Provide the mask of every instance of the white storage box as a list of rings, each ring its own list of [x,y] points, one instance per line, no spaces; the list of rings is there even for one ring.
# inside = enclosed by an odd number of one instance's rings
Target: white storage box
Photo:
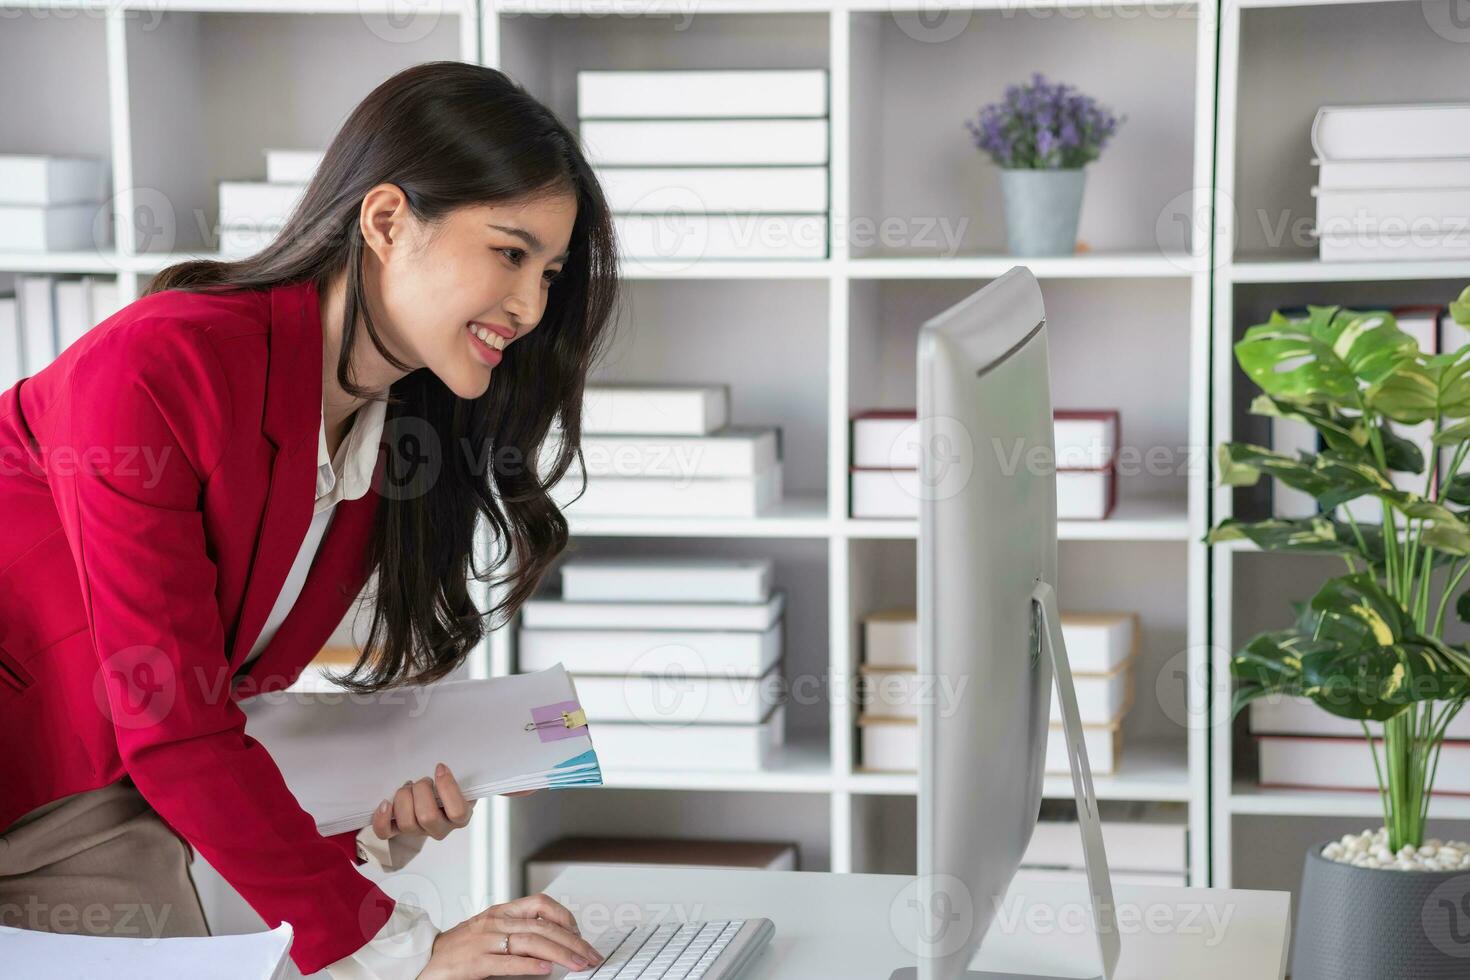
[[[862,715],[858,717],[860,732],[860,771],[917,771],[919,756],[919,726],[916,719]],[[1121,761],[1121,730],[1119,726],[1084,726],[1084,742],[1092,775],[1098,776],[1115,774]],[[1070,765],[1061,727],[1055,726],[1050,729],[1043,770],[1049,774],[1070,774]]]
[[[689,677],[704,674],[719,676],[760,677],[780,658],[783,646],[782,628],[779,623],[763,631],[694,630],[637,630],[521,629],[518,634],[518,658],[521,671],[532,671],[562,663],[571,674],[664,674],[681,669]]]
[[[95,207],[108,197],[107,188],[108,166],[102,159],[29,154],[0,154],[0,204],[51,207],[72,204],[90,204]]]
[[[83,250],[110,244],[112,224],[110,217],[103,219],[100,215],[103,205],[95,203],[47,206],[0,204],[0,251],[42,252]],[[94,223],[98,238],[94,240]]]
[[[756,725],[785,699],[784,681],[778,665],[774,665],[761,677],[688,676],[678,671],[665,675],[628,675],[620,676],[574,675],[578,698],[590,724],[633,722],[657,725],[730,724]]]
[[[778,706],[759,724],[735,725],[731,724],[653,725],[634,722],[589,724],[590,737],[604,773],[628,770],[752,771],[768,768],[774,754],[784,743],[785,706]]]

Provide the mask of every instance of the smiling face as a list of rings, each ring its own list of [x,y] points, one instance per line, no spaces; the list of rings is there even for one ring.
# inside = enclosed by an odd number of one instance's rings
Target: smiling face
[[[538,325],[545,311],[552,282],[564,266],[576,216],[577,201],[568,191],[509,204],[469,205],[453,210],[432,226],[412,216],[401,190],[394,184],[380,184],[366,194],[359,218],[368,250],[363,270],[375,323],[392,352],[415,368],[428,367],[456,396],[473,400],[487,391],[494,367],[513,352],[505,349]]]

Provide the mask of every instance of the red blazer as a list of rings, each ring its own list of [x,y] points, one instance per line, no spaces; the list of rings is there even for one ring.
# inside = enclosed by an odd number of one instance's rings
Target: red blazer
[[[322,337],[316,287],[303,284],[234,294],[168,291],[141,298],[90,331],[49,366],[0,395],[0,743],[0,831],[37,805],[129,776],[164,820],[214,866],[273,928],[284,919],[294,926],[293,960],[307,974],[354,952],[376,933],[392,912],[394,901],[357,871],[353,832],[325,839],[288,789],[269,753],[247,734],[237,700],[291,684],[341,621],[368,578],[365,559],[384,467],[380,455],[372,489],[361,499],[340,502],[297,603],[259,659],[235,678],[275,601],[312,518],[322,391]]]

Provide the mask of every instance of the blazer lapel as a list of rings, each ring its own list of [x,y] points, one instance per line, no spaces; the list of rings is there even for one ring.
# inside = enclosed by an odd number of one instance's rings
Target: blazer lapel
[[[379,500],[377,490],[371,490],[363,497],[338,503],[304,584],[301,594],[260,657],[249,665],[246,674],[250,681],[245,692],[251,696],[283,689],[295,681],[311,658],[315,656],[357,600],[368,577],[367,552]],[[376,471],[383,471],[384,457],[380,452]]]
[[[308,528],[314,510],[316,442],[320,424],[322,389],[322,338],[316,286],[309,282],[272,288],[270,299],[270,346],[262,432],[273,449],[270,485],[229,657],[232,673],[241,665],[261,631]]]

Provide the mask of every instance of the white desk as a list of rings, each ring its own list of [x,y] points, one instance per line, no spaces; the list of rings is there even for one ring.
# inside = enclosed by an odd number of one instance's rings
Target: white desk
[[[891,970],[916,962],[910,949],[917,927],[916,913],[905,901],[910,876],[738,870],[645,869],[592,866],[569,869],[547,886],[546,893],[571,909],[584,936],[593,938],[609,928],[637,923],[767,917],[775,924],[775,936],[740,980],[888,980]],[[1114,885],[1122,949],[1117,980],[1280,980],[1284,975],[1289,934],[1290,896],[1285,892]],[[1013,972],[1024,968],[1076,977],[1067,964],[1096,962],[1084,885],[1033,879],[1018,874],[972,969]],[[549,976],[559,979],[567,972],[558,966]]]

